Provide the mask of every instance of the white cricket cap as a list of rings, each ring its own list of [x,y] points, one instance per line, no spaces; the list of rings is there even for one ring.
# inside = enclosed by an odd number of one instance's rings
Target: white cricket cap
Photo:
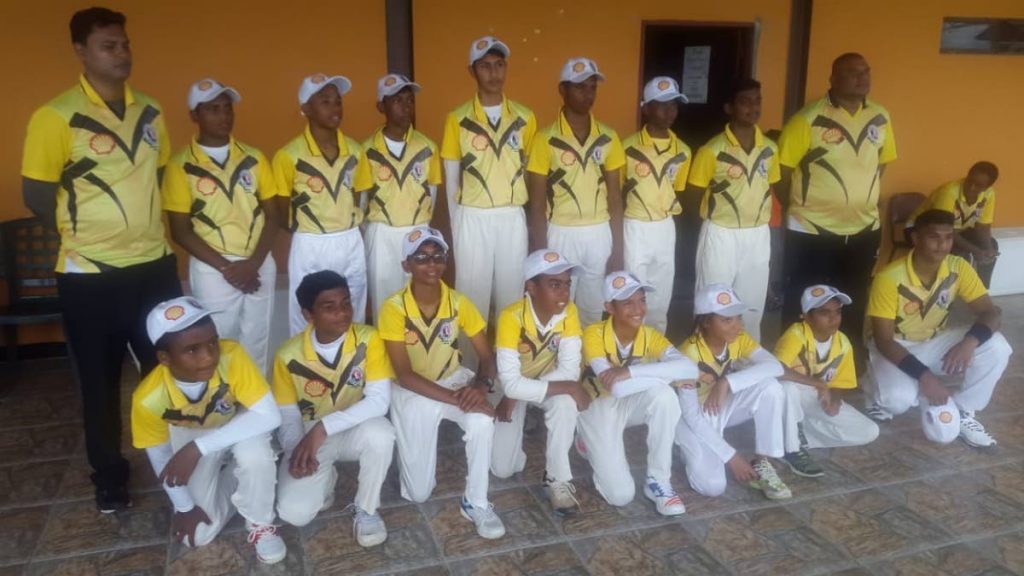
[[[541,249],[530,253],[524,262],[524,281],[527,281],[539,275],[552,275],[574,270],[579,268],[578,266],[569,262],[566,258],[556,251],[548,249]]]
[[[604,283],[603,291],[604,301],[607,302],[625,300],[632,296],[636,291],[642,289],[646,292],[653,292],[655,288],[651,285],[642,281],[632,273],[625,271],[616,271],[606,276]]]
[[[560,82],[580,83],[595,75],[600,80],[605,80],[605,76],[599,71],[595,62],[587,58],[570,58],[563,67],[560,76]]]
[[[678,100],[684,103],[688,103],[687,97],[680,92],[678,84],[673,78],[665,76],[659,76],[650,80],[644,87],[641,106],[653,101],[664,102]]]
[[[304,78],[299,88],[298,97],[300,105],[307,103],[310,98],[328,85],[333,85],[337,88],[339,95],[343,96],[350,91],[352,84],[350,80],[344,76],[328,76],[321,73],[317,73]]]
[[[741,301],[729,285],[718,283],[714,283],[706,286],[697,291],[694,302],[694,313],[698,315],[707,314],[715,314],[728,317],[737,316],[751,309]]]
[[[921,414],[922,430],[927,438],[931,441],[947,445],[959,436],[960,428],[960,416],[958,408],[951,399],[944,405],[935,406],[928,403],[927,399],[921,399],[922,405]]]
[[[471,44],[469,54],[469,65],[472,66],[475,62],[483,57],[491,50],[496,50],[503,54],[506,59],[510,56],[510,49],[505,43],[492,36],[485,36],[476,40]]]
[[[146,325],[147,333],[153,345],[167,333],[179,332],[188,328],[200,320],[212,314],[212,312],[206,309],[193,297],[183,296],[162,302],[154,307],[147,316]]]
[[[388,74],[378,80],[377,87],[377,102],[382,102],[385,97],[392,96],[398,93],[406,87],[410,87],[413,93],[418,93],[421,89],[420,85],[412,81],[407,76],[396,74]]]
[[[402,247],[402,256],[403,260],[407,259],[419,249],[421,245],[427,242],[433,242],[442,247],[445,252],[449,251],[449,247],[442,234],[439,230],[425,226],[421,226],[414,229],[404,237]]]
[[[848,305],[852,303],[852,299],[846,294],[831,286],[823,284],[818,284],[806,288],[801,297],[801,307],[803,314],[822,306],[832,299],[837,299],[844,305]]]
[[[188,105],[190,111],[194,111],[199,104],[210,102],[218,97],[222,94],[228,94],[232,102],[236,103],[240,101],[241,97],[238,91],[233,88],[224,86],[216,80],[211,78],[205,78],[191,85],[188,96]]]

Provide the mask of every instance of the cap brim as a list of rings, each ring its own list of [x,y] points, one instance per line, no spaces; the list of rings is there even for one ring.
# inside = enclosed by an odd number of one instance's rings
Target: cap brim
[[[739,316],[746,312],[754,310],[742,303],[736,303],[724,307],[712,313],[721,316],[730,317]]]
[[[348,79],[342,76],[336,76],[328,79],[318,92],[328,85],[333,85],[339,90],[339,94],[343,96],[351,90],[352,83]]]
[[[555,265],[534,275],[534,277],[540,275],[551,275],[560,274],[565,272],[569,272],[571,273],[582,268],[579,266],[568,262],[564,262]]]
[[[592,77],[596,77],[599,81],[605,81],[606,77],[602,73],[598,72],[591,72],[583,76],[572,79],[566,80],[567,82],[575,84],[581,83],[587,80]]]
[[[422,245],[428,242],[432,242],[441,246],[446,252],[450,251],[449,245],[447,243],[443,238],[431,237],[427,237],[416,241],[410,252],[404,257],[407,259],[416,253]]]
[[[660,95],[644,102],[644,104],[649,103],[655,101],[660,102],[679,101],[683,103],[689,103],[688,98],[684,94],[680,93],[673,94],[666,94]]]
[[[801,310],[805,313],[821,307],[833,299],[838,300],[844,306],[852,304],[852,298],[845,293],[838,292],[822,299],[812,302],[807,309]]]
[[[208,103],[214,100],[223,94],[228,94],[233,103],[237,103],[241,101],[241,97],[239,92],[233,88],[229,87],[222,87],[222,88],[206,95],[205,95],[203,99],[196,102],[195,103],[191,110],[195,110],[200,104]]]
[[[490,50],[497,50],[502,53],[505,58],[509,58],[511,53],[510,49],[503,41],[495,40],[487,49],[480,52],[478,56],[474,57],[471,56],[470,62],[470,66],[487,54]]]
[[[620,301],[625,300],[631,297],[639,290],[643,290],[646,292],[656,292],[655,288],[649,284],[642,283],[629,291],[617,293],[614,297],[606,301]]]
[[[389,89],[389,91],[380,95],[378,101],[383,101],[383,98],[396,95],[404,89],[410,87],[413,93],[418,93],[423,89],[420,85],[414,82],[408,82],[397,85],[397,88],[393,87]]]

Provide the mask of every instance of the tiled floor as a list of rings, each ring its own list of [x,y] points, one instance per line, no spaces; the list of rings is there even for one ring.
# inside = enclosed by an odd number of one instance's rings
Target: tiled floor
[[[541,426],[526,433],[527,471],[517,478],[492,481],[492,498],[507,527],[507,537],[493,542],[479,539],[457,509],[466,466],[457,428],[443,427],[435,496],[418,506],[401,500],[394,466],[384,489],[382,513],[389,529],[389,540],[377,548],[362,550],[351,537],[351,517],[342,511],[355,492],[355,467],[343,466],[335,505],[303,529],[281,528],[290,550],[286,562],[270,567],[258,565],[237,517],[212,545],[193,551],[169,540],[170,509],[141,452],[129,451],[134,473],[135,507],[126,514],[98,516],[93,505],[79,421],[79,404],[65,361],[36,361],[0,371],[0,575],[183,574],[336,574],[395,573],[412,575],[589,574],[628,576],[655,574],[850,574],[995,575],[1024,573],[1024,354],[1015,355],[991,405],[981,418],[1001,444],[992,453],[972,450],[959,443],[939,447],[925,440],[911,414],[883,426],[881,438],[867,447],[818,452],[827,473],[823,480],[799,479],[780,466],[780,472],[795,492],[791,502],[774,503],[733,482],[724,497],[709,500],[688,490],[678,460],[674,480],[690,511],[679,520],[662,519],[642,496],[622,509],[608,506],[595,492],[586,463],[572,454],[582,514],[564,520],[552,514],[541,489],[544,432]],[[1004,331],[1014,345],[1024,348],[1024,297],[998,299],[1005,312]],[[627,436],[627,448],[638,480],[645,453],[644,430],[635,428]],[[750,428],[740,428],[733,437],[741,445],[750,445]],[[126,402],[134,374],[125,377]]]

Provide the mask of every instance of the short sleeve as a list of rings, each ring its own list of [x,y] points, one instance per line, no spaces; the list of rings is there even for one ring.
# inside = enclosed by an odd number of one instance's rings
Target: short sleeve
[[[529,149],[529,158],[527,170],[530,172],[547,176],[550,169],[550,147],[546,132],[542,132],[535,137]]]
[[[186,214],[190,213],[192,201],[191,192],[188,176],[184,171],[182,165],[177,162],[171,162],[165,169],[161,189],[161,195],[162,207],[165,211]]]
[[[648,353],[650,358],[661,358],[665,351],[672,347],[672,345],[664,335],[659,331],[651,327],[647,327],[648,347]]]
[[[37,110],[32,116],[29,123],[23,150],[22,167],[21,173],[23,177],[44,182],[58,183],[60,180],[64,166],[70,156],[71,141],[70,130],[64,119],[55,111],[46,106]]]
[[[583,333],[582,345],[584,360],[588,365],[593,359],[605,356],[602,326],[601,324],[596,324],[587,328]]]
[[[794,368],[800,365],[798,360],[799,354],[805,343],[799,334],[797,328],[798,324],[794,324],[780,337],[775,347],[774,354],[782,364],[790,368]]]
[[[405,338],[405,316],[400,307],[390,300],[385,302],[381,309],[378,325],[379,336],[385,341],[391,341],[404,342]]]
[[[365,150],[360,147],[358,155],[358,160],[353,179],[354,192],[363,192],[372,187],[372,173],[368,159]],[[360,186],[361,182],[365,186]]]
[[[366,373],[365,380],[369,382],[390,379],[394,379],[394,374],[382,340],[377,331],[373,330],[368,340],[367,347]]]
[[[879,154],[879,164],[885,164],[891,162],[897,158],[897,154],[895,138],[891,118],[888,118],[885,126],[886,136]]]
[[[458,308],[458,323],[462,333],[471,338],[478,334],[486,328],[486,322],[474,304],[464,295],[460,294],[457,306]]]
[[[514,350],[518,349],[521,324],[518,320],[517,316],[512,310],[506,309],[500,314],[498,319],[495,343],[495,347]]]
[[[716,154],[709,146],[702,146],[698,151],[690,167],[688,179],[689,184],[701,189],[706,189],[714,175],[716,164]]]
[[[272,392],[277,403],[280,406],[298,403],[298,399],[291,373],[289,372],[285,359],[279,354],[275,356],[273,371]]]
[[[969,263],[965,260],[959,259],[958,265],[959,283],[957,289],[958,296],[965,302],[970,303],[988,294],[984,285],[977,273]]]
[[[135,448],[142,449],[154,447],[169,441],[169,426],[159,415],[154,413],[145,406],[137,395],[133,395],[131,414],[132,443]]]
[[[978,220],[978,224],[986,224],[991,225],[994,221],[996,199],[996,195],[994,189],[989,188],[987,192],[988,198]]]
[[[878,318],[895,320],[897,318],[898,296],[896,283],[887,275],[883,273],[877,274],[871,284],[867,309],[867,315]]]
[[[156,127],[158,139],[159,150],[158,163],[158,167],[165,167],[168,163],[172,153],[171,142],[164,118],[162,112],[156,121]]]
[[[431,155],[428,161],[428,167],[427,184],[438,186],[442,183],[442,171],[440,161],[440,156],[437,147],[432,142],[430,145]]]
[[[607,153],[605,157],[603,166],[605,171],[614,171],[622,168],[626,163],[624,151],[621,141],[618,136],[614,131],[610,131],[611,142],[609,143]]]
[[[243,347],[239,344],[235,344],[230,353],[232,354],[228,372],[230,380],[229,385],[233,394],[244,406],[249,407],[255,404],[271,391],[264,377]]]
[[[537,131],[536,118],[534,114],[531,111],[526,118],[526,124],[523,130],[521,140],[521,144],[528,153],[531,150],[532,144]]]
[[[956,204],[963,181],[954,181],[946,184],[934,191],[927,202],[923,203],[923,209],[918,213],[922,213],[926,210],[931,209],[939,210],[951,213],[955,213]]]
[[[738,348],[738,356],[742,358],[748,358],[761,347],[746,331],[741,332],[737,340]]]
[[[564,338],[571,337],[580,337],[583,333],[579,316],[578,309],[574,303],[570,302],[568,305],[562,337]]]
[[[258,163],[257,174],[256,173],[258,185],[257,196],[259,200],[269,200],[277,195],[277,190],[271,165],[267,158],[259,151],[254,151],[254,155],[257,159]]]
[[[293,158],[284,150],[280,150],[275,155],[273,161],[273,170],[275,186],[278,195],[284,197],[289,198],[292,192],[295,173],[295,163]]]
[[[805,117],[801,114],[797,114],[786,123],[779,138],[779,146],[780,152],[779,161],[782,166],[792,168],[796,167],[810,148],[811,128]]]
[[[857,381],[854,357],[855,352],[845,334],[838,332],[837,337],[843,338],[843,344],[846,351],[837,368],[834,376],[828,384],[829,388],[844,389],[853,389],[857,387]]]
[[[693,160],[691,151],[688,147],[685,149],[686,159],[679,165],[673,185],[673,189],[678,192],[682,192],[685,188],[690,174],[692,161]]]
[[[779,150],[774,146],[772,146],[773,154],[769,161],[768,174],[768,180],[770,184],[775,184],[781,180],[781,171],[779,163]]]
[[[446,160],[453,160],[457,161],[461,160],[461,151],[458,121],[454,113],[449,113],[446,119],[442,142],[441,157]]]

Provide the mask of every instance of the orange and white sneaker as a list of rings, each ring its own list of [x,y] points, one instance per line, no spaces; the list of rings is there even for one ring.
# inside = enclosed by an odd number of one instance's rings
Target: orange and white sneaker
[[[259,524],[249,523],[248,526],[249,531],[248,542],[254,545],[258,560],[265,564],[273,564],[279,562],[285,558],[287,553],[287,548],[282,538],[278,535],[276,526],[272,524]]]
[[[644,486],[644,493],[646,497],[654,502],[658,513],[664,516],[676,516],[685,514],[686,509],[682,499],[674,489],[669,482],[661,482],[648,475],[645,481]]]

